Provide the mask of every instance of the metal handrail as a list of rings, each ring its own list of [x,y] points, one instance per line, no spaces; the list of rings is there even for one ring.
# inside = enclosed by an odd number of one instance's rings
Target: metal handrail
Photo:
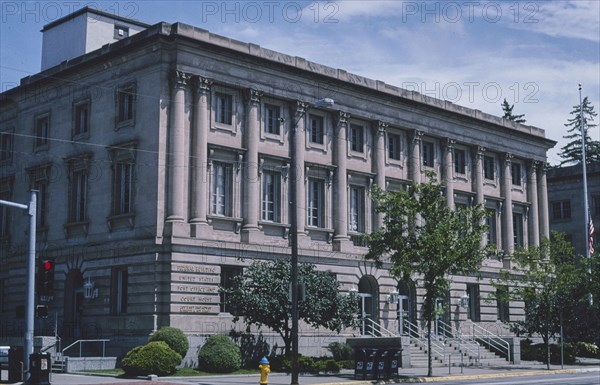
[[[405,326],[408,330],[410,337],[415,335],[418,337],[414,341],[427,351],[428,348],[427,339],[427,335],[426,331],[422,329],[417,325],[413,323],[408,320],[404,320],[405,322]],[[431,340],[431,349],[432,353],[436,353],[437,356],[441,357],[442,363],[445,359],[444,346],[442,342],[440,347],[440,342],[433,338]]]
[[[477,357],[477,361],[479,362],[481,357],[479,349],[475,350],[475,349],[469,347],[469,344],[476,344],[479,348],[479,345],[476,340],[467,338],[467,336],[462,334],[459,329],[453,330],[452,326],[446,323],[441,320],[438,320],[438,328],[442,329],[445,335],[451,336],[450,338],[458,341],[459,345],[458,349],[461,354],[464,354],[465,352],[472,357]]]
[[[365,318],[366,323],[365,327],[369,329],[369,330],[365,332],[369,334],[372,336],[383,336],[394,337],[398,336],[398,334],[387,329],[382,326],[377,322],[374,320],[370,318]]]
[[[102,342],[102,356],[104,359],[105,355],[105,343],[111,341],[108,339],[96,339],[92,340],[78,340],[74,342],[68,346],[63,349],[62,348],[61,354],[64,356],[65,351],[74,346],[78,344],[79,344],[79,357],[82,357],[82,345],[83,343],[96,342]]]
[[[500,336],[492,333],[488,330],[480,326],[473,323],[472,326],[472,337],[475,341],[479,340],[487,342],[489,350],[493,347],[504,354],[505,351],[508,362],[511,362],[510,345],[507,341],[503,340]],[[480,335],[476,335],[476,331],[480,331]],[[484,340],[487,339],[487,341]]]

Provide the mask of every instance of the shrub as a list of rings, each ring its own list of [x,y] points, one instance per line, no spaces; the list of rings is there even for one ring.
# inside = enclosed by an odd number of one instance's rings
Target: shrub
[[[239,347],[230,339],[224,335],[215,335],[208,338],[208,339],[200,350],[198,355],[199,369],[204,371],[216,373],[229,373],[240,369],[241,363],[241,356]]]
[[[335,361],[352,360],[354,359],[354,350],[349,344],[340,342],[333,342],[328,345],[327,349],[332,353],[333,358]]]
[[[339,373],[340,369],[342,369],[342,367],[341,363],[337,362],[334,360],[329,360],[325,361],[325,371],[328,372],[335,373]]]
[[[179,329],[171,327],[163,327],[155,333],[149,338],[149,342],[158,341],[162,341],[166,343],[170,348],[179,354],[182,358],[186,356],[189,346],[188,340],[185,334]]]
[[[576,354],[578,357],[595,358],[600,358],[600,349],[595,344],[586,342],[577,342],[576,347]]]
[[[291,360],[283,355],[276,355],[274,356],[269,356],[268,359],[270,363],[270,368],[272,372],[280,372],[291,373]]]
[[[173,350],[163,341],[153,341],[145,345],[136,347],[129,351],[122,360],[121,366],[127,375],[134,375],[132,376],[154,374],[160,376],[169,375],[175,373],[177,365],[181,362],[182,358],[178,353]]]

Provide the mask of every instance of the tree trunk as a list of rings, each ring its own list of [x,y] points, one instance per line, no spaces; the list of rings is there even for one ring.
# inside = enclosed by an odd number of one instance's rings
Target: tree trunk
[[[431,332],[432,324],[431,319],[428,319],[427,322],[428,333],[427,334],[427,340],[428,348],[427,346],[428,354],[428,372],[427,376],[429,377],[433,376],[432,369],[432,361],[431,340]]]

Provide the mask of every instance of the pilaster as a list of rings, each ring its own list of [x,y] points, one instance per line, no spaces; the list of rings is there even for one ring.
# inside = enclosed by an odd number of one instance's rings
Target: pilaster
[[[348,216],[347,165],[347,130],[349,115],[350,114],[340,111],[338,113],[334,135],[334,163],[337,167],[334,179],[334,195],[335,199],[333,215],[334,219],[334,230],[335,234],[333,239],[334,245],[334,249],[339,250],[344,249],[340,243],[350,241],[347,234],[348,228]]]
[[[512,194],[512,179],[511,174],[512,154],[506,153],[505,155],[503,172],[502,187],[502,192],[504,196],[503,212],[503,216],[502,220],[504,229],[503,234],[503,247],[508,256],[514,254],[514,232],[513,225]]]
[[[386,151],[385,140],[385,134],[388,127],[387,123],[378,120],[375,132],[375,149],[374,153],[375,157],[374,169],[376,185],[384,191],[386,187],[385,158]],[[384,218],[385,213],[377,213],[373,230],[377,230],[383,226]]]
[[[528,223],[529,227],[530,245],[536,247],[540,246],[539,207],[538,198],[537,173],[538,161],[531,161],[528,167],[528,192],[530,204],[529,217]]]
[[[455,205],[454,202],[454,179],[453,175],[454,169],[453,158],[454,146],[456,142],[455,140],[448,138],[446,142],[444,147],[445,155],[444,159],[445,165],[445,170],[444,174],[445,178],[446,196],[446,202],[448,207],[453,210]]]
[[[410,171],[410,177],[414,183],[420,183],[421,181],[420,173],[421,167],[421,144],[423,135],[422,131],[415,130],[413,134],[410,160],[411,158]]]
[[[549,239],[550,235],[549,224],[548,202],[547,187],[547,163],[541,163],[539,169],[538,182],[538,195],[540,211],[540,218],[541,236]]]

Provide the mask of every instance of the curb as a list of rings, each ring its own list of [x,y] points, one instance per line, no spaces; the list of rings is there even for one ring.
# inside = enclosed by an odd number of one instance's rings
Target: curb
[[[472,375],[459,375],[447,376],[425,377],[402,377],[392,380],[382,380],[384,381],[370,380],[343,382],[321,383],[317,385],[363,385],[386,384],[409,383],[417,383],[436,382],[449,381],[472,380],[482,379],[501,378],[520,377],[540,375],[547,375],[570,374],[593,372],[600,372],[600,368],[591,368],[587,369],[567,369],[545,370],[525,371],[501,373],[496,373]]]

